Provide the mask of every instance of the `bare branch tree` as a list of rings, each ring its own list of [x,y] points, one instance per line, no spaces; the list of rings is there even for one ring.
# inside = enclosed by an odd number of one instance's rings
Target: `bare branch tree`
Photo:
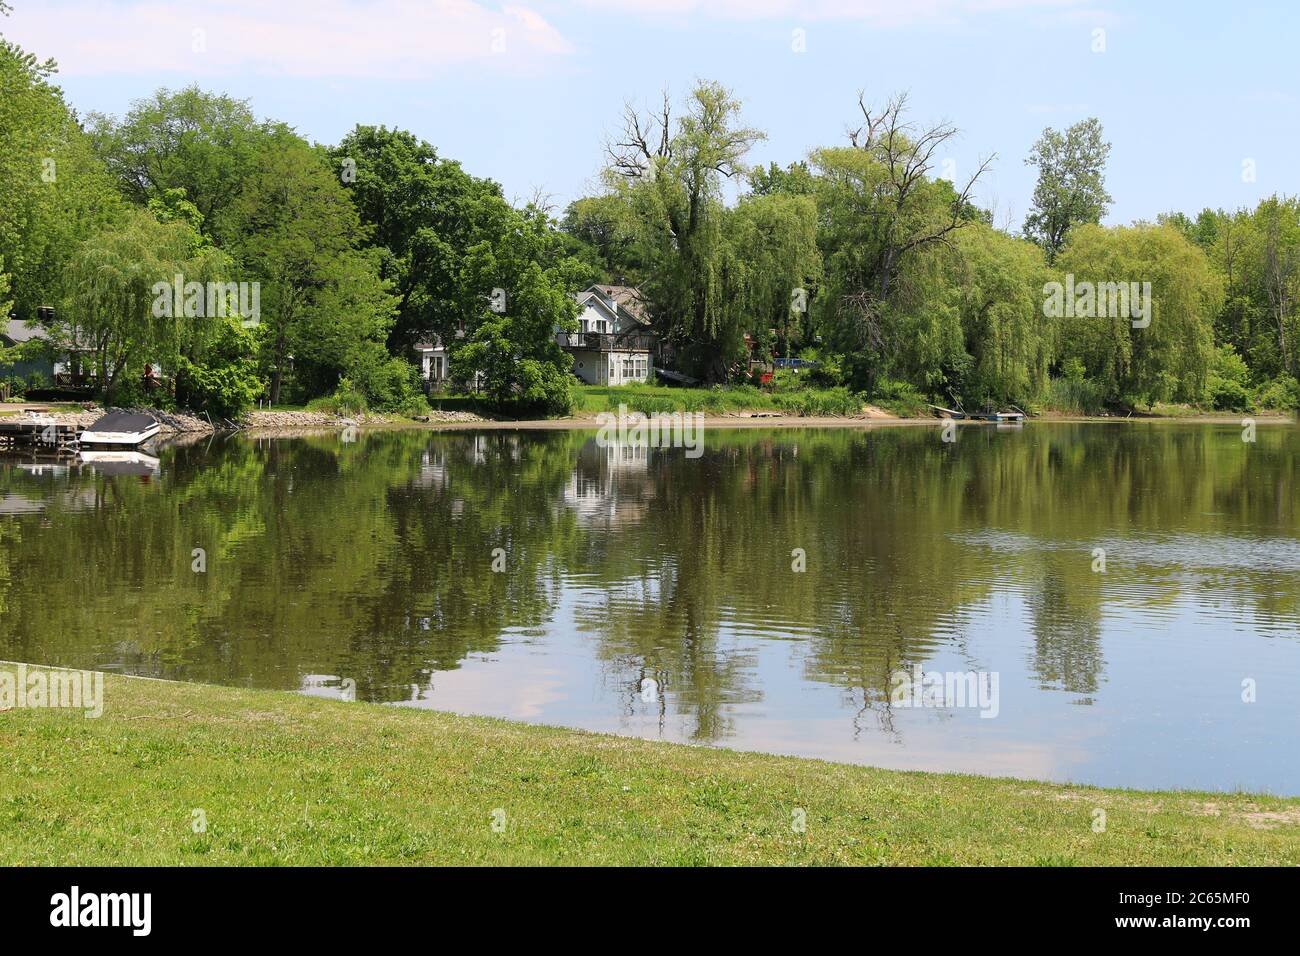
[[[612,169],[620,175],[633,180],[643,178],[658,159],[671,159],[671,105],[669,93],[664,90],[660,113],[643,115],[630,103],[624,104],[623,127],[618,139],[607,143],[606,151]]]
[[[919,128],[906,119],[908,94],[898,92],[878,111],[872,111],[861,91],[857,99],[864,123],[848,132],[850,143],[870,155],[883,169],[886,179],[881,191],[884,208],[878,214],[888,221],[876,271],[876,293],[881,300],[886,300],[903,254],[933,243],[948,243],[950,234],[970,222],[969,214],[974,187],[990,166],[995,156],[983,158],[951,204],[948,217],[936,223],[930,223],[910,234],[900,231],[902,216],[920,185],[930,179],[936,152],[958,136],[959,130],[946,120],[928,128]]]

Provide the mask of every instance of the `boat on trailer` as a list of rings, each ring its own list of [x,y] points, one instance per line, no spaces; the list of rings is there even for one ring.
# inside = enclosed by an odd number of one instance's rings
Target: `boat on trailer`
[[[160,431],[160,424],[149,415],[120,412],[112,412],[101,417],[81,433],[79,441],[80,446],[115,448],[135,448],[152,438]]]

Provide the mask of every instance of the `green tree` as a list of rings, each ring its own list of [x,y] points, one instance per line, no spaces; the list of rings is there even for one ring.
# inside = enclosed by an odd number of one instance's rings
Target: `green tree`
[[[733,252],[725,247],[722,182],[745,174],[744,159],[752,145],[765,135],[740,123],[740,100],[718,83],[701,81],[689,95],[684,113],[674,126],[670,101],[665,93],[661,113],[647,118],[627,107],[620,139],[609,146],[608,179],[626,205],[647,270],[643,291],[659,333],[675,346],[682,364],[711,381],[723,381],[741,354],[744,326],[727,297],[723,263]]]
[[[1034,145],[1025,163],[1038,168],[1038,178],[1032,199],[1032,207],[1024,225],[1024,232],[1046,251],[1049,263],[1053,261],[1063,246],[1071,229],[1079,225],[1099,223],[1112,199],[1104,186],[1104,169],[1111,147],[1103,138],[1102,126],[1096,118],[1090,118],[1070,126],[1064,133],[1048,127]]]
[[[850,133],[850,147],[818,149],[810,157],[816,173],[820,244],[825,276],[817,299],[817,321],[858,387],[873,390],[882,379],[901,377],[934,391],[956,376],[962,361],[960,321],[942,286],[943,252],[950,248],[957,233],[986,217],[972,204],[972,192],[993,159],[981,160],[959,190],[948,181],[933,177],[934,156],[959,132],[948,123],[918,128],[908,119],[907,98],[898,94],[877,111],[858,98],[864,123]]]
[[[1213,320],[1223,301],[1223,283],[1205,254],[1173,227],[1146,225],[1110,228],[1089,224],[1073,230],[1069,241],[1058,257],[1056,267],[1079,283],[1139,283],[1150,283],[1150,320],[1148,326],[1135,325],[1132,302],[1128,313],[1111,309],[1108,315],[1061,317],[1061,358],[1081,360],[1090,378],[1102,384],[1111,400],[1147,403],[1172,400],[1198,402],[1204,399],[1207,378],[1214,355]],[[1101,313],[1099,292],[1093,311]]]
[[[638,247],[635,225],[628,214],[628,209],[622,198],[615,193],[581,198],[569,204],[560,223],[560,229],[576,243],[567,251],[579,259],[587,259],[586,249],[591,249],[603,273],[596,278],[610,283],[635,285],[645,281],[646,267]]]
[[[811,339],[812,331],[808,322],[808,304],[815,296],[821,268],[816,232],[817,216],[815,200],[809,195],[777,193],[744,197],[734,210],[728,210],[723,218],[726,247],[723,263],[722,284],[730,317],[725,327],[741,331],[747,327],[756,340],[788,357]],[[731,343],[733,352],[743,343]]]
[[[54,332],[59,341],[91,350],[99,389],[109,402],[115,399],[125,373],[147,362],[158,362],[176,369],[185,339],[194,334],[190,323],[207,321],[204,315],[188,316],[172,307],[171,292],[176,274],[191,282],[220,281],[225,259],[212,249],[195,254],[194,233],[185,222],[161,223],[145,210],[127,209],[120,222],[102,230],[85,241],[69,263],[66,299]],[[168,307],[159,309],[159,283],[167,289]]]
[[[397,301],[397,317],[389,337],[388,346],[397,354],[436,334],[449,341],[469,298],[463,276],[467,251],[481,240],[496,238],[494,230],[509,210],[497,183],[467,175],[456,162],[439,158],[434,147],[406,131],[359,125],[330,151],[332,162],[361,219],[372,230],[367,241],[380,252],[381,275],[390,282]]]
[[[572,404],[571,357],[559,346],[556,331],[575,329],[578,305],[572,294],[580,264],[566,257],[547,265],[559,240],[544,212],[531,205],[512,217],[512,227],[501,232],[495,242],[481,241],[467,251],[465,271],[468,284],[480,292],[478,312],[470,317],[467,341],[452,353],[452,375],[464,379],[481,376],[482,388],[496,408],[557,414],[568,413]]]
[[[261,360],[270,377],[270,402],[280,402],[291,355],[299,378],[313,395],[331,389],[352,361],[368,350],[365,344],[385,341],[393,319],[393,299],[377,273],[377,253],[358,248],[367,235],[354,206],[324,155],[293,134],[283,130],[258,151],[251,173],[242,180],[238,195],[230,202],[223,230],[243,275],[261,282]]]
[[[121,203],[58,87],[50,81],[56,70],[53,60],[40,61],[17,46],[0,38],[0,255],[10,276],[14,315],[22,320],[35,321],[37,307],[58,302],[69,262],[83,240],[118,215]]]
[[[99,113],[89,116],[94,147],[126,196],[140,207],[172,190],[182,189],[186,198],[197,208],[207,229],[214,230],[222,226],[224,210],[251,173],[261,141],[276,134],[275,124],[259,125],[246,100],[208,93],[193,85],[178,91],[161,88],[150,97],[136,100],[121,122]]]
[[[965,354],[970,360],[961,364],[965,373],[951,393],[972,408],[985,403],[1030,402],[1046,387],[1049,368],[1055,358],[1057,329],[1055,321],[1044,314],[1042,287],[1052,277],[1041,250],[1029,241],[1013,238],[982,224],[958,234],[951,262],[945,270],[945,281],[960,315]]]
[[[816,181],[812,171],[806,162],[799,161],[782,168],[775,162],[770,162],[767,168],[757,167],[751,170],[748,177],[751,193],[760,196],[777,194],[810,196],[816,191]]]

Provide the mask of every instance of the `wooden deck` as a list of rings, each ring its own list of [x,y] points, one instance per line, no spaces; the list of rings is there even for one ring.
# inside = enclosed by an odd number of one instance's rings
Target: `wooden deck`
[[[8,421],[0,420],[0,447],[8,448],[43,447],[53,449],[71,447],[77,443],[79,430],[75,425],[64,423],[48,423],[35,420],[25,419],[16,421]]]

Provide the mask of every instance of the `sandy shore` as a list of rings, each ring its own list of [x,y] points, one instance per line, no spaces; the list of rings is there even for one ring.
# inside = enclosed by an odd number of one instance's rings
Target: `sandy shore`
[[[318,412],[280,410],[250,412],[241,423],[246,431],[263,438],[338,431],[352,426],[364,430],[416,429],[429,430],[594,430],[602,426],[595,413],[552,419],[522,420],[493,419],[462,411],[434,411],[424,421],[378,415],[347,417]],[[930,417],[916,418],[896,417],[872,407],[868,414],[852,417],[805,417],[769,412],[706,414],[702,424],[709,429],[763,428],[772,429],[828,428],[869,430],[881,427],[941,425],[942,419]],[[1193,424],[1241,425],[1247,417],[1259,425],[1284,425],[1294,423],[1294,418],[1276,413],[1249,415],[1220,413],[1182,416],[1087,417],[1048,413],[1028,421],[1027,425],[1044,422],[1142,425]],[[213,430],[207,421],[186,415],[153,412],[161,421],[163,434],[211,434]],[[87,427],[104,412],[97,408],[90,410],[59,410],[50,415],[54,420]],[[977,421],[957,421],[963,427],[984,427],[990,423]]]

